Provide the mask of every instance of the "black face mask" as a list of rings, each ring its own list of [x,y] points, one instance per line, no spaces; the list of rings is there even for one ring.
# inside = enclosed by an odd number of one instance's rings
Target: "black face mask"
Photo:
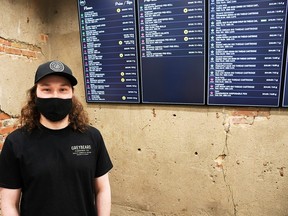
[[[36,101],[36,107],[38,110],[44,117],[53,122],[56,122],[61,120],[65,118],[70,112],[72,108],[72,98],[67,99],[55,98],[38,98],[37,96]]]

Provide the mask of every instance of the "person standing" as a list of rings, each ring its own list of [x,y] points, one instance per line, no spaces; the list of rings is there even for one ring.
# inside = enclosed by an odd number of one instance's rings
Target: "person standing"
[[[39,66],[36,71],[34,85],[28,92],[28,99],[21,111],[20,120],[20,127],[6,137],[0,157],[0,184],[1,206],[2,216],[109,216],[111,209],[111,191],[108,174],[113,166],[99,129],[89,125],[87,114],[79,101],[74,94],[74,87],[77,83],[77,79],[73,75],[71,69],[61,61],[49,61]]]

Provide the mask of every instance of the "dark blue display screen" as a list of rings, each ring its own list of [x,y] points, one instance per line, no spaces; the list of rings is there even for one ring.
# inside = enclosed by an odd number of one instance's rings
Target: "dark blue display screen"
[[[208,88],[207,92],[209,105],[230,105],[267,106],[275,107],[279,106],[283,63],[285,29],[285,25],[287,13],[287,0],[267,0],[263,1],[255,0],[209,0],[208,45]]]
[[[288,79],[286,62],[286,74],[283,73],[285,64],[285,34],[287,34],[287,0],[179,0],[78,0],[78,7],[85,89],[87,102],[138,103],[178,104],[205,105],[257,106],[270,107],[288,106]]]
[[[288,46],[287,44],[286,61],[285,75],[284,86],[283,99],[282,106],[284,107],[288,107]]]
[[[205,6],[204,1],[172,0],[138,0],[138,14],[140,49],[141,83],[142,85],[142,103],[148,103],[186,104],[205,104]]]
[[[81,41],[85,83],[86,98],[87,102],[106,102],[129,103],[136,103],[140,102],[139,89],[139,76],[136,31],[136,27],[135,2],[131,0],[121,0],[117,1],[113,0],[78,0],[79,21],[80,25]]]

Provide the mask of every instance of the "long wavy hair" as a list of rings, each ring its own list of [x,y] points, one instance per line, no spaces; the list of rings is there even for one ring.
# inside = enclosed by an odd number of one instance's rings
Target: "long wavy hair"
[[[35,103],[36,99],[36,94],[37,84],[32,87],[32,88],[28,90],[27,94],[28,98],[26,103],[21,110],[21,115],[19,119],[20,123],[20,127],[24,127],[25,126],[28,130],[29,131],[33,130],[35,128],[40,126],[40,114],[36,107]],[[75,130],[80,132],[84,132],[87,128],[89,123],[89,121],[87,113],[84,109],[83,106],[79,100],[73,95],[72,100],[72,109],[70,113],[69,114],[69,122],[71,127]]]

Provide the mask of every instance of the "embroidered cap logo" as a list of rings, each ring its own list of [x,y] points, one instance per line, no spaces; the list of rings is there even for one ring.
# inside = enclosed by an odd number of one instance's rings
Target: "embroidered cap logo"
[[[64,64],[58,61],[52,61],[49,66],[50,69],[55,72],[60,72],[64,71],[65,67],[66,66],[62,65]]]

